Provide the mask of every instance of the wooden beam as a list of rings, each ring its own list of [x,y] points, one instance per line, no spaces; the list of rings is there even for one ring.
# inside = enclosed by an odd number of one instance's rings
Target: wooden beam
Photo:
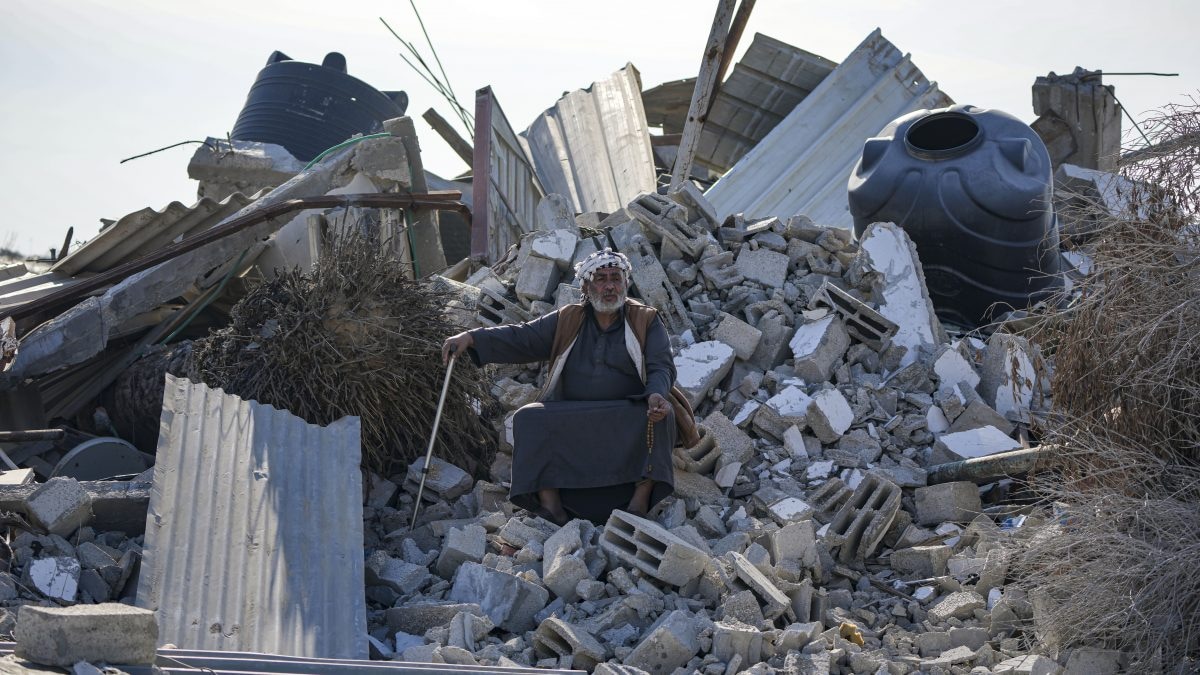
[[[741,0],[731,25],[722,54],[715,81],[706,114],[710,111],[726,75],[755,4],[755,0]]]
[[[423,113],[423,118],[443,139],[468,166],[473,166],[473,150],[472,145],[458,134],[451,124],[432,108]]]
[[[694,157],[717,77],[719,65],[723,55],[736,0],[718,0],[718,5],[704,52],[700,69],[672,174],[670,191],[678,190],[689,177]]]

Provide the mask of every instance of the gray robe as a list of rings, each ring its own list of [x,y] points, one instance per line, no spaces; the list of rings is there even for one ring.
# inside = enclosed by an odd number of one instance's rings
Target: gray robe
[[[646,478],[655,479],[651,507],[673,491],[672,451],[677,433],[672,413],[653,426],[652,445],[648,446],[646,399],[654,392],[666,398],[676,375],[670,352],[668,333],[660,320],[652,321],[645,338],[646,384],[642,382],[624,343],[624,309],[612,326],[602,332],[589,305],[580,333],[563,367],[561,399],[525,405],[514,416],[514,456],[510,500],[516,505],[532,509],[538,505],[537,490],[558,487],[566,511],[601,523],[614,508],[623,508],[631,498],[635,483]],[[548,360],[558,319],[557,311],[530,322],[471,331],[475,346],[468,352],[476,363],[527,363]]]

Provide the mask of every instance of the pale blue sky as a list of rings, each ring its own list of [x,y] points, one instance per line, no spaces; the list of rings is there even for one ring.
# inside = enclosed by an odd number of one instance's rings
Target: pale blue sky
[[[328,50],[344,53],[351,74],[381,89],[405,89],[420,133],[427,168],[451,176],[467,168],[418,117],[431,105],[450,118],[448,106],[397,57],[401,48],[377,20],[381,15],[409,40],[421,40],[408,2],[210,0],[203,2],[123,0],[7,0],[0,5],[0,245],[39,255],[59,245],[71,224],[79,241],[96,235],[101,217],[114,219],[147,206],[160,209],[172,201],[194,202],[196,184],[185,173],[194,146],[182,147],[121,165],[119,159],[184,140],[224,135],[232,127],[254,77],[274,49],[299,60],[319,63]],[[897,0],[826,2],[758,0],[741,50],[758,31],[839,62],[877,26],[955,101],[1005,110],[1031,122],[1031,85],[1038,74],[1070,72],[1077,65],[1102,70],[1181,72],[1178,78],[1109,78],[1133,116],[1166,103],[1179,102],[1200,90],[1200,43],[1192,34],[1200,21],[1200,3],[1167,0],[1070,2],[1062,0],[982,2]],[[491,84],[514,127],[520,131],[567,90],[583,87],[633,61],[646,87],[696,74],[715,5],[714,1],[417,1],[460,100],[472,110],[475,88]]]

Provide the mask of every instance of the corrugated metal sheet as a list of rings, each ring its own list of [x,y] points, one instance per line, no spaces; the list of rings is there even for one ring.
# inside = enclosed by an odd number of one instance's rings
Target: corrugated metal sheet
[[[656,173],[645,112],[642,104],[640,75],[632,63],[627,65],[606,79],[595,82],[588,88],[568,92],[551,108],[545,111],[521,134],[541,183],[547,192],[561,194],[571,199],[577,212],[600,211],[610,213],[618,210],[641,193],[655,191]]]
[[[364,578],[359,418],[349,416],[322,428],[309,424],[287,412],[167,375],[153,487],[147,519],[145,549],[136,605],[157,610],[160,641],[188,649],[259,652],[318,658],[364,658],[368,656]]]
[[[520,140],[508,122],[490,87],[484,87],[476,92],[476,113],[472,194],[472,256],[491,262],[501,259],[509,246],[519,241],[521,235],[534,230],[536,206],[545,193]]]
[[[751,218],[805,214],[821,225],[852,227],[846,191],[848,178],[861,153],[862,144],[897,117],[915,110],[944,107],[954,103],[877,29],[750,152],[705,193],[721,218],[741,211]]]
[[[174,201],[161,211],[146,208],[124,216],[54,265],[52,271],[73,276],[81,272],[99,273],[163,247],[177,239],[212,227],[251,203],[255,198],[236,193],[219,202],[205,197],[189,207]]]
[[[761,34],[756,34],[751,45],[718,91],[704,125],[695,160],[720,173],[726,171],[755,146],[837,67],[835,62]]]

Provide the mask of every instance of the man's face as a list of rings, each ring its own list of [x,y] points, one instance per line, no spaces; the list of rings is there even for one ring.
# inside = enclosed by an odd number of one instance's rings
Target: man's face
[[[596,311],[607,313],[616,311],[625,303],[627,292],[624,274],[619,268],[608,267],[595,270],[591,281],[585,281],[582,289]]]

